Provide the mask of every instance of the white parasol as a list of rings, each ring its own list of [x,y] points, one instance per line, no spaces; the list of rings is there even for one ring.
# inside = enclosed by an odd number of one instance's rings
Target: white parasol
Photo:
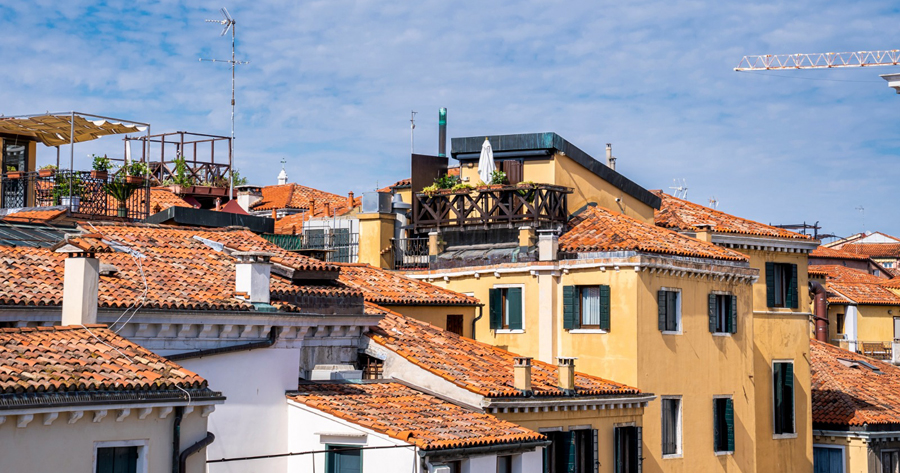
[[[478,165],[479,175],[481,179],[484,183],[490,184],[492,174],[496,169],[493,157],[493,153],[491,145],[487,137],[486,137],[482,147]]]

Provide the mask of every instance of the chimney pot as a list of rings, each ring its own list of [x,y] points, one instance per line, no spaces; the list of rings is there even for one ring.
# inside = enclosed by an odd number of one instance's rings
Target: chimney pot
[[[268,304],[270,300],[270,288],[271,266],[270,258],[275,254],[266,252],[252,251],[248,252],[235,252],[231,255],[236,258],[235,292],[249,295],[248,301],[252,303],[263,303]]]
[[[575,383],[574,379],[575,371],[575,360],[578,358],[570,357],[558,357],[559,379],[559,388],[568,393],[575,393]]]
[[[531,378],[532,358],[528,357],[514,357],[514,388],[520,391],[527,392],[531,392],[532,389]]]
[[[616,166],[616,158],[612,155],[611,144],[612,143],[607,143],[606,145],[606,149],[607,163],[609,168],[613,170],[615,170]]]
[[[277,209],[272,209],[271,214],[271,218],[275,220],[277,220]]]
[[[352,209],[354,206],[354,194],[351,190],[348,194],[348,200],[347,204],[348,208]]]

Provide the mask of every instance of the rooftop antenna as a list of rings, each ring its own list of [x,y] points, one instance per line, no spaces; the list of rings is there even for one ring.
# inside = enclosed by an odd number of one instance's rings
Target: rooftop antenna
[[[719,202],[714,195],[707,201],[709,202],[709,206],[714,209],[717,209]]]
[[[411,111],[411,121],[410,119],[411,125],[411,154],[414,154],[414,138],[415,120],[415,116],[418,112],[415,111]]]
[[[230,28],[232,35],[232,55],[231,60],[211,59],[200,58],[199,61],[220,62],[225,62],[231,65],[232,78],[231,97],[231,137],[229,155],[230,153],[229,200],[233,198],[233,193],[234,181],[233,177],[234,171],[234,145],[235,135],[234,131],[235,113],[235,65],[249,64],[249,61],[237,61],[235,55],[236,22],[230,15],[226,8],[222,7],[220,10],[224,16],[224,20],[212,20],[208,19],[204,22],[213,23],[217,23],[224,26],[220,36],[225,36]]]
[[[673,179],[674,186],[668,188],[673,189],[673,196],[678,197],[676,198],[686,199],[687,192],[688,188],[686,184],[686,180],[681,178],[681,184],[679,185],[678,179]]]

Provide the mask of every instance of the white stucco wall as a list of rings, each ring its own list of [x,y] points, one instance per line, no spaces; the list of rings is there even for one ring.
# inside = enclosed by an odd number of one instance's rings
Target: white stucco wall
[[[226,400],[210,417],[208,430],[216,435],[216,440],[207,450],[207,459],[216,459],[288,453],[288,414],[285,391],[296,390],[299,376],[300,349],[286,349],[270,348],[216,355],[202,358],[178,361],[181,365],[207,379],[210,387],[225,394]],[[244,473],[287,472],[287,458],[278,458],[209,464],[209,473]]]

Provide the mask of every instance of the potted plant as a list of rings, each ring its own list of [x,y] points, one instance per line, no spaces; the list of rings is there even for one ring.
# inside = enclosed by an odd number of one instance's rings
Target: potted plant
[[[171,189],[173,193],[180,194],[193,193],[195,192],[193,179],[189,174],[185,158],[179,154],[173,161],[175,168],[174,174],[172,176],[172,180],[174,184]]]
[[[48,164],[40,168],[38,172],[40,177],[52,177],[55,173],[57,169],[56,165]]]
[[[127,167],[126,171],[127,171],[126,181],[128,184],[143,185],[145,176],[149,173],[149,169],[145,162],[137,161],[132,161]]]
[[[77,212],[80,206],[81,199],[84,192],[84,184],[80,177],[75,173],[70,174],[57,177],[52,193],[55,201],[64,206],[68,207],[72,212]]]
[[[116,180],[104,185],[103,189],[107,194],[118,202],[117,212],[117,216],[123,218],[127,217],[128,215],[127,201],[141,185],[130,184],[119,179]]]
[[[6,174],[8,179],[18,180],[19,179],[24,175],[24,172],[20,171],[17,170],[15,166],[9,165],[7,167],[7,174]]]
[[[91,178],[104,180],[108,178],[108,171],[114,167],[111,162],[106,156],[92,155],[93,159],[92,165]]]

